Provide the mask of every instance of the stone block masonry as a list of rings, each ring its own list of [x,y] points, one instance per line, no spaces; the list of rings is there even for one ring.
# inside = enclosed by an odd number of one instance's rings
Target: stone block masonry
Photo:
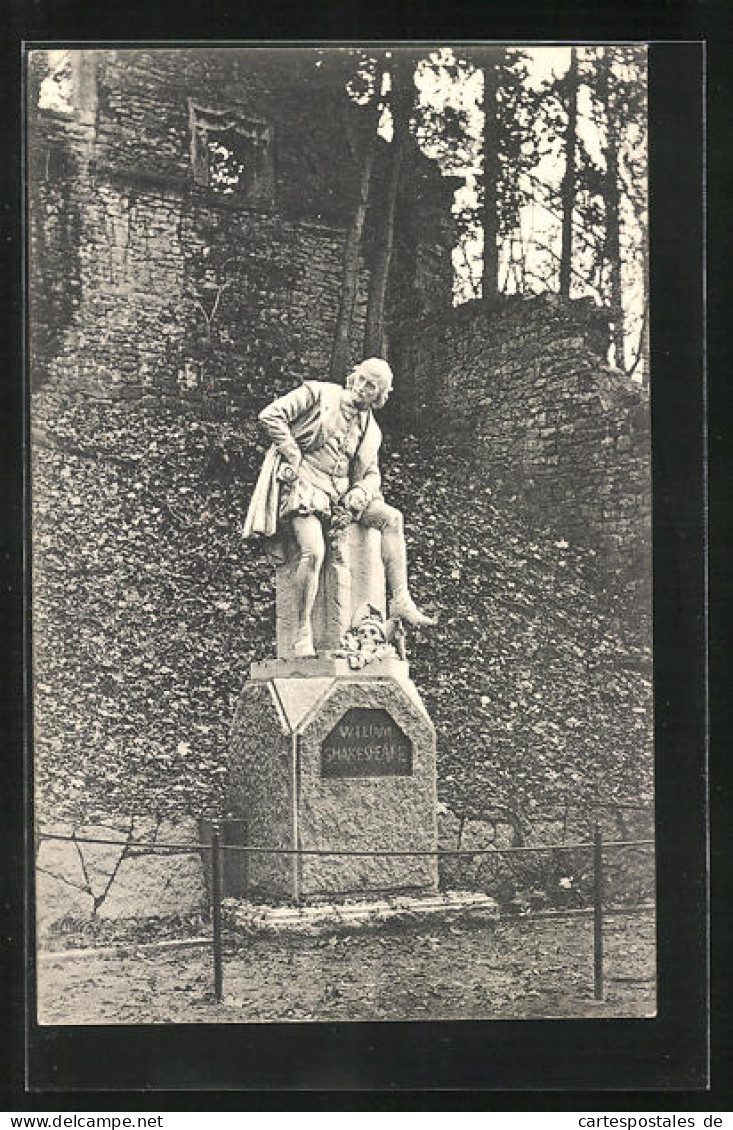
[[[174,394],[182,385],[190,391],[242,392],[261,402],[301,378],[327,374],[340,297],[343,239],[354,175],[340,133],[331,129],[330,101],[339,93],[314,81],[310,55],[215,50],[71,51],[76,80],[71,101],[63,112],[29,107],[29,165],[31,370],[35,384],[47,379],[107,399]],[[241,182],[214,181],[197,173],[196,144],[209,162],[222,152],[217,124],[232,120],[246,148]],[[350,362],[359,360],[366,306],[367,273],[363,269],[355,307]],[[202,107],[203,132],[196,127],[195,107]],[[254,189],[249,173],[256,164],[258,173]]]
[[[350,212],[357,171],[341,131],[333,129],[342,96],[338,83],[323,83],[315,66],[317,58],[315,51],[217,48],[105,50],[82,53],[94,57],[97,93],[94,148],[98,163],[133,177],[143,172],[184,183],[191,182],[191,104],[215,112],[240,111],[246,120],[263,122],[268,128],[275,148],[273,209],[288,219],[305,219],[341,228]]]
[[[604,312],[587,299],[565,302],[552,294],[532,298],[511,296],[491,315],[472,302],[409,328],[400,342],[401,370],[409,374],[419,423],[447,420],[475,444],[478,470],[496,497],[507,497],[569,541],[594,547],[613,569],[626,565],[639,576],[648,571],[651,497],[650,421],[648,397],[642,387],[606,365],[608,334]]]
[[[194,383],[224,385],[232,392],[257,396],[257,386],[286,385],[301,377],[321,377],[327,372],[338,307],[341,276],[342,232],[321,225],[280,219],[255,210],[236,211],[215,199],[201,200],[171,184],[141,185],[121,176],[89,171],[65,182],[39,185],[32,204],[31,272],[33,285],[31,311],[33,374],[105,398],[176,392],[186,363],[194,360]],[[218,282],[229,280],[210,328],[215,348],[207,350],[206,314],[211,312]],[[353,341],[361,340],[365,310],[366,275],[356,309]]]
[[[45,836],[40,837],[36,860],[36,927],[42,940],[51,932],[59,930],[65,919],[81,924],[90,919],[119,920],[203,913],[209,907],[201,854],[190,849],[201,841],[197,821],[191,817],[163,820],[147,816],[126,818],[114,813],[99,813],[88,823],[82,824],[66,821],[42,824]],[[180,845],[180,850],[155,850],[159,843]]]

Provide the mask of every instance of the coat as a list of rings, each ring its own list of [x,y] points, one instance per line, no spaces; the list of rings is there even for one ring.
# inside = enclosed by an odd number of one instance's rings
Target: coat
[[[342,387],[329,382],[305,381],[301,387],[276,400],[260,413],[259,419],[274,442],[267,452],[254,489],[244,526],[244,537],[275,539],[267,548],[273,557],[282,556],[277,545],[280,486],[277,476],[283,462],[291,462],[296,444],[301,451],[316,450],[328,439],[340,409]],[[371,412],[361,413],[364,420],[362,436],[350,467],[350,486],[363,488],[368,502],[381,495],[381,478],[378,465],[378,455],[382,434]]]

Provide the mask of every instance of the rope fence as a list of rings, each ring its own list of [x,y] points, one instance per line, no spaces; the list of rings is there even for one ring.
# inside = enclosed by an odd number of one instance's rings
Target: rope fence
[[[177,843],[69,835],[36,830],[35,841],[49,840],[123,848],[126,854],[146,855],[156,853],[197,854],[206,853],[211,859],[210,912],[212,930],[211,937],[215,1000],[220,1003],[223,999],[222,880],[224,852],[250,855],[278,855],[304,857],[393,858],[397,857],[472,858],[479,856],[501,857],[555,852],[586,851],[591,854],[592,868],[593,963],[594,998],[600,1002],[604,996],[604,912],[612,908],[604,907],[606,880],[604,853],[612,850],[632,848],[653,848],[655,840],[647,839],[611,841],[604,840],[600,825],[596,822],[593,840],[586,842],[504,847],[416,850],[406,849],[376,850],[276,848],[222,843],[219,826],[213,825],[211,841],[203,843]]]
[[[594,841],[587,842],[504,847],[445,849],[394,849],[367,850],[333,849],[272,848],[244,845],[222,844],[221,849],[225,851],[253,854],[272,855],[362,857],[443,857],[519,854],[565,850],[570,851],[594,848]],[[39,832],[37,838],[90,844],[143,849],[139,854],[146,854],[152,851],[167,850],[177,854],[196,853],[212,850],[212,843],[168,843],[157,841],[142,841],[118,840]],[[628,841],[607,841],[604,847],[632,847],[652,845],[653,840],[632,840]]]

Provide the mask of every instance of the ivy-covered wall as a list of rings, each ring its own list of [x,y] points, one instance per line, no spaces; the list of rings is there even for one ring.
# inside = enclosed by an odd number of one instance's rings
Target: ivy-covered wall
[[[35,717],[36,782],[40,817],[94,820],[106,812],[177,815],[224,811],[228,737],[236,700],[252,661],[274,653],[274,583],[272,570],[255,543],[242,541],[241,527],[264,449],[250,410],[188,403],[172,406],[92,400],[46,385],[35,394],[33,406]],[[492,813],[521,826],[570,806],[648,804],[651,798],[651,674],[649,653],[628,630],[635,608],[627,595],[600,586],[595,551],[573,545],[549,525],[531,524],[480,476],[461,447],[438,434],[387,435],[382,456],[386,497],[404,511],[415,597],[440,614],[437,627],[410,634],[411,671],[437,728],[439,796],[454,812]]]

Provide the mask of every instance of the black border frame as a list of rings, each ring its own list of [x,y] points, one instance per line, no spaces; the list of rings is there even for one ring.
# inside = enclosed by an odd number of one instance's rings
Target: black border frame
[[[237,1109],[236,1094],[244,1090],[265,1109],[283,1109],[283,1091],[324,1109],[331,1095],[342,1109],[349,1093],[368,1091],[370,1108],[382,1101],[390,1108],[434,1109],[434,1089],[508,1092],[515,1110],[532,1101],[531,1091],[545,1092],[544,1108],[570,1109],[570,1091],[580,1090],[579,1105],[607,1106],[620,1091],[633,1092],[636,1110],[653,1088],[659,1110],[684,1089],[702,1099],[707,1076],[706,939],[706,721],[704,436],[703,265],[703,44],[657,43],[650,48],[653,416],[654,477],[655,665],[658,747],[660,1012],[656,1020],[539,1021],[408,1024],[207,1026],[203,1042],[199,1026],[30,1029],[30,1069],[36,1081],[14,1109],[33,1109],[44,1094],[56,1110],[77,1104],[82,1094],[104,1095],[105,1108],[132,1109],[142,1090],[146,1109],[186,1109],[198,1092],[210,1109]],[[23,721],[18,709],[24,624],[18,608],[18,579],[24,581],[22,556],[15,541],[23,510],[15,495],[5,529],[9,577],[15,593],[8,622],[12,673],[2,698],[12,736],[21,736]],[[2,447],[7,481],[20,487],[19,436],[13,422],[21,418],[22,390],[7,381],[2,386],[8,442]],[[6,1020],[15,1039],[7,1065],[18,1084],[24,1055],[16,1040],[23,1027],[23,975],[9,989]],[[19,876],[24,845],[16,812],[22,785],[3,793],[3,835]],[[648,34],[640,20],[620,33],[608,18],[593,38],[616,41]],[[64,32],[48,27],[27,37],[68,40],[85,17],[66,9]],[[22,309],[16,296],[3,353],[11,373],[20,352],[12,334]],[[2,173],[3,194],[20,213],[21,194],[7,162]],[[577,16],[559,14],[555,41],[570,21],[568,39],[579,38]],[[497,22],[495,39],[542,41],[536,32],[503,34]],[[459,19],[452,34],[424,35],[423,42],[477,37],[459,35]],[[683,31],[679,14],[669,13],[669,32]],[[351,39],[366,40],[361,28],[341,25]],[[19,124],[10,122],[10,143],[18,142]],[[397,32],[379,37],[393,41],[407,37]],[[353,23],[354,10],[347,5],[345,24]],[[17,57],[9,70],[17,75]]]

